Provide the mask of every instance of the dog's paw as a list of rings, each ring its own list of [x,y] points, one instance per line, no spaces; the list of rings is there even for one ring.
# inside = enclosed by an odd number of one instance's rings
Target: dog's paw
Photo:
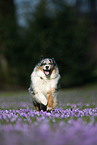
[[[47,111],[49,111],[53,110],[53,108],[47,106]]]

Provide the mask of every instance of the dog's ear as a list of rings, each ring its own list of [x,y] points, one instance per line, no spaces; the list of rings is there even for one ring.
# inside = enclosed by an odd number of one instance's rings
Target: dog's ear
[[[44,58],[42,54],[40,57],[40,61],[41,60]]]
[[[53,64],[56,65],[55,59],[52,57]]]

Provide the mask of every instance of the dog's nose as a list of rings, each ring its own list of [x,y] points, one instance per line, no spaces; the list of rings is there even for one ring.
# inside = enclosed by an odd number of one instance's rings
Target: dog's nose
[[[49,66],[46,66],[46,69],[49,69]]]

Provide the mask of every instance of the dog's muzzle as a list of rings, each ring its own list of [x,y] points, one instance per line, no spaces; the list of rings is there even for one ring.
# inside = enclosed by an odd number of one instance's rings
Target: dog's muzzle
[[[44,69],[44,72],[46,76],[50,75],[51,69],[49,65],[45,65],[43,71]]]

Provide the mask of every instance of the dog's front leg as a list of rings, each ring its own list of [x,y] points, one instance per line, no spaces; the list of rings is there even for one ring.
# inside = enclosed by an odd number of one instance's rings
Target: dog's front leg
[[[35,99],[37,102],[46,106],[47,104],[47,100],[45,96],[40,92],[36,92],[34,98],[35,96]]]
[[[47,102],[48,100],[47,110],[51,110],[55,108],[56,104],[56,99],[54,97],[55,88],[51,89],[47,94]]]

